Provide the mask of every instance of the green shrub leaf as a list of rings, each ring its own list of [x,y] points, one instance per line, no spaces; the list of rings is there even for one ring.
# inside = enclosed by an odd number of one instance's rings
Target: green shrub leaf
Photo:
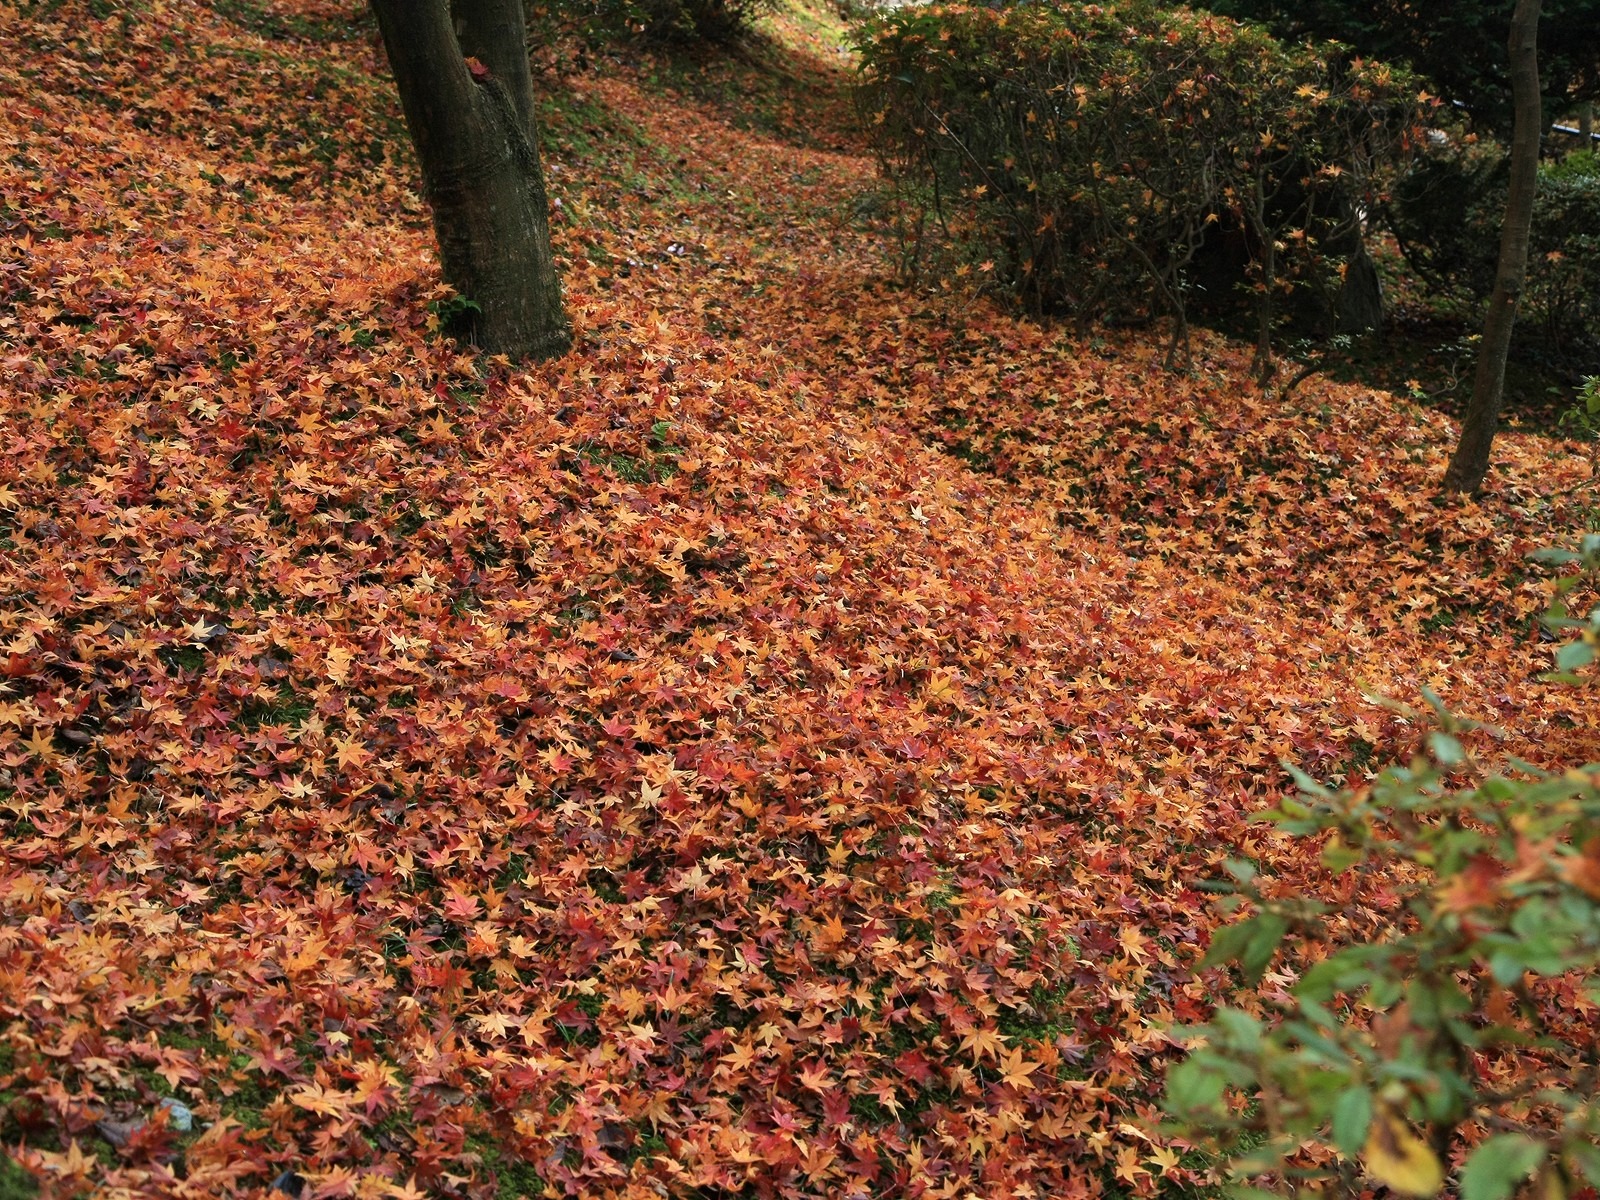
[[[1503,1134],[1491,1138],[1476,1149],[1468,1160],[1461,1174],[1461,1200],[1507,1200],[1519,1183],[1533,1172],[1545,1159],[1548,1150],[1544,1144],[1522,1134]]]
[[[1341,1092],[1333,1107],[1331,1122],[1331,1129],[1334,1145],[1344,1154],[1354,1156],[1360,1151],[1366,1140],[1373,1113],[1372,1095],[1364,1086],[1353,1086]]]

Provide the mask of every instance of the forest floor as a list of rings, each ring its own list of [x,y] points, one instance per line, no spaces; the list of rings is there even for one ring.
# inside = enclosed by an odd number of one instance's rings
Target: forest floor
[[[1437,497],[1454,427],[1399,396],[1313,377],[1283,400],[1250,384],[1246,349],[1204,334],[1191,371],[1166,373],[1151,334],[1080,336],[1020,319],[981,294],[897,283],[874,165],[851,131],[848,59],[817,12],[781,15],[760,47],[698,65],[619,54],[542,62],[544,136],[575,350],[537,368],[477,359],[434,332],[446,294],[380,45],[356,0],[58,0],[7,11],[0,38],[0,1142],[55,1194],[109,1196],[1019,1196],[1147,1195],[1204,1186],[1206,1160],[1153,1131],[1172,1027],[1253,996],[1194,961],[1225,914],[1199,885],[1236,856],[1331,901],[1330,940],[1373,929],[1390,899],[1380,879],[1359,893],[1248,817],[1289,785],[1281,761],[1339,782],[1413,751],[1425,724],[1377,702],[1436,694],[1505,733],[1473,735],[1477,752],[1554,764],[1600,759],[1600,735],[1580,693],[1542,682],[1548,576],[1526,557],[1600,521],[1585,446],[1511,430],[1500,439],[1489,488],[1475,501]],[[1258,997],[1282,991],[1313,944],[1268,974]]]

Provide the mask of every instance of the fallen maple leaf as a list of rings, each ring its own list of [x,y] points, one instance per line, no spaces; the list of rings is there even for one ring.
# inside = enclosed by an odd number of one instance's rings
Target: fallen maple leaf
[[[1403,1195],[1418,1197],[1430,1197],[1438,1193],[1444,1182],[1444,1169],[1432,1149],[1415,1134],[1401,1116],[1385,1105],[1380,1105],[1374,1116],[1362,1156],[1364,1168],[1378,1182]]]

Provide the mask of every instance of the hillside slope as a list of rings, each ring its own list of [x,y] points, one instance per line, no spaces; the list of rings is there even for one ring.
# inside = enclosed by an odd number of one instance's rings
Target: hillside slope
[[[1147,1194],[1198,1179],[1204,1164],[1145,1132],[1173,1022],[1200,1018],[1228,981],[1190,972],[1220,914],[1195,884],[1241,853],[1320,887],[1319,868],[1245,823],[1289,758],[1327,775],[1408,750],[1415,732],[1360,688],[1413,698],[1420,684],[1513,732],[1496,752],[1554,761],[1600,757],[1583,700],[1537,682],[1549,658],[1529,620],[1545,597],[1523,554],[1595,519],[1579,447],[1507,434],[1493,492],[1479,504],[1432,501],[1451,430],[1388,395],[1312,383],[1288,403],[1260,397],[1236,348],[1211,340],[1193,377],[1166,376],[1140,339],[1085,342],[1014,319],[986,300],[893,286],[872,211],[873,165],[852,147],[841,62],[812,23],[778,22],[788,47],[701,68],[608,59],[543,79],[556,227],[579,346],[537,369],[477,360],[433,333],[428,304],[446,299],[379,45],[354,2],[36,3],[0,28],[0,539],[0,848],[0,1141],[61,1191],[107,1196],[319,1195],[960,1196]],[[1382,892],[1343,898],[1331,935],[1377,920]],[[159,1115],[166,1098],[193,1112],[191,1130]]]

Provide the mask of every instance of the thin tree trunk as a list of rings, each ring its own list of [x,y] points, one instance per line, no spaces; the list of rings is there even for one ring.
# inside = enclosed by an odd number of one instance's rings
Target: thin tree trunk
[[[1267,199],[1259,169],[1254,180],[1252,205],[1246,212],[1260,246],[1260,290],[1258,294],[1257,316],[1258,326],[1256,351],[1252,365],[1260,385],[1266,389],[1277,370],[1273,361],[1274,293],[1276,286],[1276,248],[1273,232],[1267,221]]]
[[[372,0],[422,173],[425,195],[431,207],[444,278],[470,304],[459,330],[486,352],[544,359],[565,352],[571,340],[549,242],[548,201],[538,155],[521,0]]]
[[[1508,46],[1515,115],[1514,120],[1510,185],[1495,279],[1476,367],[1475,381],[1459,441],[1442,484],[1447,491],[1474,492],[1480,487],[1489,469],[1490,453],[1503,401],[1505,373],[1516,312],[1525,279],[1537,175],[1542,118],[1536,43],[1542,0],[1516,0]]]
[[[1595,104],[1592,100],[1585,103],[1580,111],[1579,126],[1582,144],[1580,149],[1587,150],[1594,150],[1594,124]]]
[[[1362,333],[1380,329],[1383,323],[1383,305],[1381,281],[1375,265],[1366,249],[1359,226],[1355,234],[1355,249],[1348,255],[1345,276],[1336,297],[1334,306],[1336,331],[1342,333]]]

